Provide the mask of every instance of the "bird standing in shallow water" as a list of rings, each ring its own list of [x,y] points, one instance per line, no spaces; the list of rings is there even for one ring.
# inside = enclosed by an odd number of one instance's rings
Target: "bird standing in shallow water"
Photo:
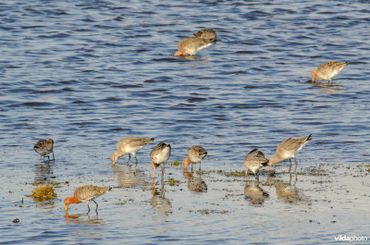
[[[53,147],[54,143],[53,139],[50,138],[46,140],[44,139],[40,140],[34,145],[33,149],[39,154],[41,158],[44,158],[46,155],[48,158],[48,160],[50,160],[49,155],[51,152],[53,157],[52,161],[53,160],[55,160],[54,152],[53,151]]]
[[[291,157],[292,158],[294,158],[295,162],[295,171],[297,167],[297,162],[295,158],[296,153],[300,151],[304,146],[306,144],[312,139],[311,134],[310,135],[296,138],[290,138],[286,139],[283,141],[277,146],[275,154],[269,159],[268,164],[270,166],[270,170],[271,170],[272,166],[282,161],[289,159],[291,163]],[[289,172],[291,171],[291,164],[290,165]]]
[[[64,206],[65,212],[68,212],[69,206],[71,204],[77,204],[81,203],[86,202],[88,207],[88,214],[90,211],[89,202],[92,201],[95,203],[96,207],[95,211],[98,213],[97,211],[98,209],[98,205],[95,199],[100,196],[104,194],[112,189],[112,187],[103,187],[92,185],[86,185],[76,188],[73,197],[66,197],[64,201]]]
[[[135,160],[136,165],[138,161],[136,157],[136,153],[145,146],[150,143],[154,141],[154,138],[150,138],[142,137],[143,138],[137,137],[127,137],[120,139],[117,144],[117,150],[111,155],[112,165],[116,164],[118,159],[126,154],[128,154],[129,155],[127,163],[130,162],[132,156],[136,159]]]
[[[188,150],[188,155],[184,158],[183,163],[183,169],[188,169],[188,167],[191,163],[191,172],[193,169],[193,164],[197,164],[197,163],[201,164],[201,161],[207,156],[207,152],[202,146],[198,145],[192,145]]]
[[[212,29],[204,29],[195,33],[194,32],[194,37],[185,38],[179,41],[178,50],[175,54],[175,56],[192,56],[196,54],[197,52],[210,46],[217,40],[217,36],[215,31]]]
[[[251,171],[258,179],[258,174],[261,167],[267,166],[269,161],[262,152],[255,148],[256,149],[251,150],[246,156],[244,162],[245,175],[248,176],[248,172]]]
[[[311,81],[314,82],[321,80],[325,80],[331,82],[332,78],[335,76],[348,65],[348,62],[340,62],[334,61],[330,61],[326,63],[324,63],[319,65],[317,69],[313,69],[311,75]]]
[[[161,142],[155,146],[150,153],[150,157],[152,162],[152,177],[154,178],[156,175],[156,168],[161,165],[162,165],[162,180],[163,182],[164,172],[164,165],[167,161],[169,158],[171,154],[171,145],[163,142]]]

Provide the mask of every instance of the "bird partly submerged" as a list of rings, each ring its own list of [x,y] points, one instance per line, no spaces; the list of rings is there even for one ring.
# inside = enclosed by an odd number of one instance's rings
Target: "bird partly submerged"
[[[178,45],[178,49],[176,53],[175,52],[175,56],[192,56],[196,55],[196,53],[204,49],[209,47],[217,40],[217,36],[216,32],[212,29],[208,28],[201,30],[193,34],[195,36],[182,39],[180,41]]]
[[[334,77],[346,67],[349,63],[347,62],[329,61],[318,66],[317,69],[313,69],[311,73],[311,81],[309,82],[316,82],[321,80],[325,80],[326,81],[331,82]]]

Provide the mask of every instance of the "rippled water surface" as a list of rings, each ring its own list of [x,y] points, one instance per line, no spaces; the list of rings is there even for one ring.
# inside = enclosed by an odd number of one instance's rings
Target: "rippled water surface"
[[[360,213],[341,217],[345,222],[313,222],[317,227],[306,226],[311,216],[325,217],[330,207],[322,199],[316,214],[308,203],[301,205],[287,204],[272,195],[266,205],[257,207],[245,201],[243,196],[244,184],[242,180],[225,179],[212,174],[205,176],[209,191],[201,194],[189,193],[182,172],[173,167],[166,170],[167,178],[172,176],[182,182],[176,187],[166,186],[165,198],[151,188],[149,153],[152,144],[138,153],[139,163],[137,170],[112,169],[109,158],[118,139],[126,135],[148,136],[171,143],[173,149],[171,160],[182,159],[190,145],[202,144],[210,154],[201,166],[207,169],[242,169],[243,156],[254,147],[258,147],[268,155],[273,154],[276,144],[286,137],[313,134],[313,139],[299,155],[301,167],[342,164],[349,166],[370,162],[370,47],[370,6],[368,1],[117,1],[6,1],[0,2],[0,162],[1,166],[0,243],[111,243],[122,242],[136,244],[180,243],[205,244],[284,242],[330,242],[339,231],[345,234],[367,235],[363,223],[347,217],[362,217]],[[68,219],[64,218],[62,199],[73,192],[74,187],[87,183],[119,187],[100,199],[99,217],[82,216]],[[204,27],[214,28],[218,35],[218,43],[200,53],[196,59],[181,59],[173,56],[179,40]],[[349,61],[349,65],[336,77],[332,85],[307,83],[312,68],[328,60]],[[52,180],[61,184],[57,187],[58,198],[54,203],[40,204],[25,196],[35,188],[29,183]],[[56,161],[50,164],[40,162],[32,147],[39,138],[54,137]],[[359,203],[352,203],[353,199],[339,191],[333,200],[342,200],[343,209],[359,205],[360,211],[368,210],[369,198],[362,192]],[[329,189],[316,183],[316,190],[307,178],[302,184],[311,194]],[[224,199],[228,188],[239,194],[230,201]],[[365,185],[369,189],[368,177],[356,182],[360,189]],[[339,176],[330,184],[339,190],[342,183]],[[83,215],[85,205],[71,210]],[[22,221],[18,224],[11,224],[15,216]]]

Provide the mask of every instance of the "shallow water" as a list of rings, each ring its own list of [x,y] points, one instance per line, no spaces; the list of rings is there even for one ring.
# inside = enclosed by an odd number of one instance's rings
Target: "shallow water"
[[[310,1],[291,2],[195,1],[188,2],[160,1],[130,1],[125,3],[113,1],[1,1],[0,6],[0,133],[1,192],[0,243],[116,243],[120,241],[135,244],[164,243],[226,243],[267,242],[316,243],[320,241],[331,242],[337,233],[369,235],[358,220],[369,201],[368,196],[356,201],[340,192],[333,200],[349,200],[339,206],[350,212],[340,218],[343,222],[312,226],[306,224],[307,213],[325,215],[327,207],[321,202],[311,211],[304,205],[284,205],[270,197],[272,204],[255,207],[238,195],[238,205],[224,200],[226,184],[217,177],[206,176],[209,192],[194,194],[186,191],[186,182],[165,195],[172,204],[172,212],[165,215],[151,207],[152,194],[149,177],[150,168],[148,155],[152,144],[138,153],[140,182],[118,181],[119,169],[111,169],[109,157],[118,139],[127,135],[149,136],[170,143],[173,147],[171,161],[182,158],[191,144],[202,144],[210,153],[202,166],[206,169],[241,169],[244,155],[254,147],[258,147],[268,155],[272,154],[277,143],[286,137],[313,134],[313,139],[299,155],[301,167],[343,163],[349,166],[370,162],[370,107],[369,67],[370,9],[367,1],[344,2]],[[82,217],[66,220],[63,215],[62,201],[77,185],[86,183],[121,186],[100,199],[100,217]],[[216,28],[219,41],[213,46],[201,52],[196,60],[173,58],[178,40],[204,27]],[[327,60],[342,60],[351,62],[334,80],[335,86],[314,86],[307,82],[312,68]],[[24,196],[33,190],[32,181],[60,181],[57,191],[59,197],[54,204],[41,205]],[[45,165],[31,149],[39,138],[55,138],[56,163]],[[215,203],[219,212],[208,215],[193,211],[211,208],[204,203]],[[243,194],[244,184],[241,180],[234,182],[229,179],[232,191]],[[185,182],[179,170],[170,167],[166,172]],[[363,182],[353,181],[347,186],[368,187],[365,176]],[[313,186],[306,184],[311,199],[316,192]],[[71,211],[84,213],[85,205]],[[355,205],[362,207],[358,213],[350,209]],[[16,216],[22,221],[18,224],[10,223]],[[335,181],[340,185],[343,179],[335,177]],[[23,196],[23,208],[18,207]]]

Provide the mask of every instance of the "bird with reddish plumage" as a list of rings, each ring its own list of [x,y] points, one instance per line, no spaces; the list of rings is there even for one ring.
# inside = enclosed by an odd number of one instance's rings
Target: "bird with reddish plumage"
[[[72,204],[87,203],[88,209],[88,214],[90,211],[89,201],[95,202],[96,208],[95,210],[97,214],[98,206],[98,205],[95,199],[100,196],[104,194],[112,189],[112,187],[103,187],[92,185],[84,185],[76,188],[73,196],[71,197],[66,197],[64,200],[64,208],[67,213],[70,205]]]
[[[350,63],[347,62],[330,61],[319,65],[317,69],[313,69],[311,73],[311,80],[312,82],[316,82],[321,80],[325,80],[331,82],[332,79]]]

